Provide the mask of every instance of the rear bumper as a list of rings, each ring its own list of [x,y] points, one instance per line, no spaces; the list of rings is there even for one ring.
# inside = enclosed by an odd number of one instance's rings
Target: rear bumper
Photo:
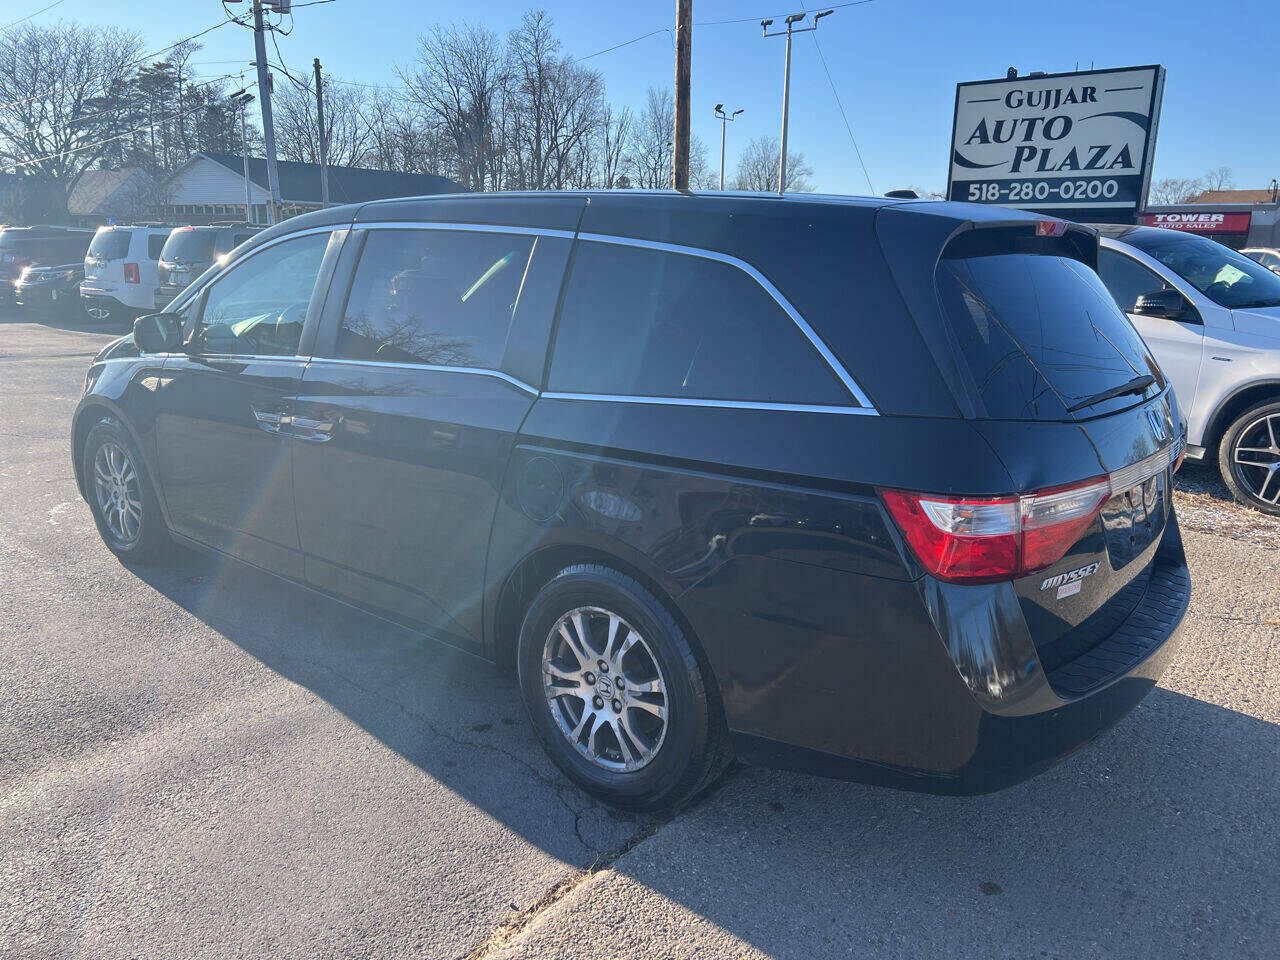
[[[818,617],[803,627],[798,616],[786,624],[748,625],[739,618],[718,631],[695,588],[685,595],[696,632],[713,639],[708,648],[724,701],[735,748],[743,760],[821,775],[941,794],[979,794],[1001,789],[1031,777],[1092,740],[1128,713],[1152,689],[1172,658],[1190,596],[1190,576],[1173,518],[1154,557],[1151,583],[1136,609],[1115,633],[1073,661],[1047,674],[1041,667],[1010,585],[991,585],[986,596],[955,594],[954,589],[927,579],[907,584],[836,575],[811,567],[792,572],[774,565],[756,589],[797,591],[802,599],[794,610],[816,610]],[[811,592],[816,589],[835,595],[824,611]],[[755,650],[756,662],[743,662],[744,646]],[[726,647],[739,649],[736,662]]]

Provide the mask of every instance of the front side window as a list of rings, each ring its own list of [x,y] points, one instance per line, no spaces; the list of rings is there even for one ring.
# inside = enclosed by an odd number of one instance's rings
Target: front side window
[[[754,279],[735,266],[702,257],[608,243],[582,242],[576,255],[560,318],[548,387],[552,391],[592,394],[821,405],[852,405],[844,388],[784,310]]]
[[[386,362],[496,369],[500,366],[535,237],[445,230],[371,230],[364,245],[343,316],[336,351],[338,358]]]
[[[1163,289],[1169,285],[1151,270],[1132,258],[1107,248],[1100,248],[1098,274],[1120,308],[1127,313],[1132,313],[1139,296]]]
[[[282,356],[296,355],[311,297],[329,239],[329,233],[317,233],[283,241],[265,249],[234,266],[207,290],[191,347],[195,353]]]
[[[1280,277],[1242,253],[1209,239],[1165,230],[1135,231],[1124,239],[1179,275],[1215,303],[1228,308],[1242,308],[1280,306]]]

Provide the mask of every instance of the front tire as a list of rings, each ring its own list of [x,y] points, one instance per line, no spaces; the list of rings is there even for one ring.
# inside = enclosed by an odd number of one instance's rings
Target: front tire
[[[1254,406],[1240,414],[1224,433],[1219,446],[1219,468],[1224,481],[1238,501],[1264,513],[1280,516],[1280,401],[1270,400]]]
[[[165,522],[157,498],[132,439],[121,425],[111,420],[102,420],[90,430],[82,453],[82,469],[87,497],[95,522],[105,544],[122,560],[140,561],[153,559],[161,555],[170,542]]]
[[[664,604],[634,579],[608,567],[584,564],[563,569],[544,586],[527,609],[518,640],[517,665],[521,690],[531,722],[549,756],[567,776],[586,791],[616,806],[644,810],[679,808],[704,790],[722,773],[731,758],[720,701],[689,639]]]

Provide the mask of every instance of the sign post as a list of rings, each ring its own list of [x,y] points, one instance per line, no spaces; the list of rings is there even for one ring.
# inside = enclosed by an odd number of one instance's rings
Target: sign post
[[[1074,219],[1133,223],[1137,211],[1146,205],[1165,75],[1162,65],[1039,75],[957,84],[948,199],[1016,207]]]

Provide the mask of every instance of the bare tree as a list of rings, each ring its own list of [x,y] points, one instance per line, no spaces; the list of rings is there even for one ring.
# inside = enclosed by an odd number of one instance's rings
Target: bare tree
[[[465,189],[481,190],[496,183],[500,167],[500,153],[495,135],[495,119],[503,94],[506,58],[498,37],[485,27],[470,25],[435,25],[428,34],[419,37],[418,50],[413,71],[401,74],[408,95],[434,123],[439,123],[452,141],[454,157],[453,175]]]
[[[674,99],[670,88],[657,89],[651,87],[647,90],[645,107],[637,117],[629,154],[626,158],[627,171],[630,183],[636,187],[654,189],[670,187],[672,182],[672,148],[674,124]]]
[[[603,81],[600,74],[559,55],[560,41],[552,34],[552,20],[544,10],[527,11],[519,28],[509,33],[507,47],[507,71],[508,83],[504,145],[510,186],[527,189],[560,189],[581,184],[590,177],[592,151],[604,108]]]
[[[456,166],[451,139],[433,119],[426,116],[419,107],[411,104],[390,91],[379,91],[369,102],[366,113],[370,126],[370,162],[375,168],[411,173],[423,173],[442,176],[450,174]]]
[[[6,108],[0,111],[0,160],[12,164],[18,171],[38,178],[61,211],[84,170],[94,165],[109,145],[102,142],[128,130],[129,113],[103,104],[99,98],[121,91],[141,45],[138,35],[112,27],[90,27],[72,23],[45,25],[26,23],[0,33],[0,101]]]
[[[336,166],[363,166],[373,147],[370,119],[364,114],[368,99],[363,88],[343,84],[325,76],[323,86],[324,108],[327,137],[328,162]],[[277,87],[273,102],[278,152],[281,159],[318,164],[319,155],[314,88],[301,81],[286,78],[288,82]]]
[[[594,176],[595,184],[607,189],[613,189],[618,186],[618,182],[632,130],[633,116],[629,106],[615,112],[611,106],[604,104],[597,132],[599,142],[595,155],[597,166]]]
[[[1204,190],[1204,184],[1198,179],[1165,178],[1150,185],[1148,203],[1155,205],[1175,205],[1189,202]]]
[[[1224,165],[1207,172],[1200,178],[1206,190],[1224,190],[1234,188],[1234,182],[1231,168]]]
[[[733,189],[766,192],[778,190],[780,151],[778,138],[762,135],[750,141],[739,158],[733,183]],[[813,189],[809,179],[814,171],[807,165],[803,154],[789,152],[787,159],[787,179],[783,189],[788,192],[805,192]]]

